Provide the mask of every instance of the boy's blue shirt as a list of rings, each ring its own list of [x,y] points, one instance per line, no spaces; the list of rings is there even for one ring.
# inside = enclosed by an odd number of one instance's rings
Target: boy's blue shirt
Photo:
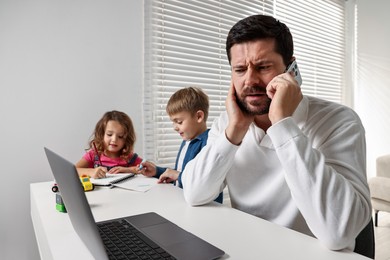
[[[210,129],[208,129],[202,133],[192,140],[191,140],[186,153],[183,161],[182,170],[179,174],[178,179],[178,187],[183,188],[182,182],[181,179],[183,170],[184,170],[187,163],[196,157],[196,156],[207,143],[208,135]],[[177,170],[177,166],[180,154],[186,142],[186,141],[183,140],[179,149],[175,164],[175,166],[174,170]],[[162,173],[164,173],[167,168],[156,166],[156,178],[160,177]],[[221,193],[215,201],[222,203],[223,198]]]

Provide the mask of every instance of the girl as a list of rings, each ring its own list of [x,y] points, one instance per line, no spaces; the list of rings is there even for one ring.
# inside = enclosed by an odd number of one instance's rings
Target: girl
[[[133,124],[129,116],[122,112],[113,110],[105,113],[101,119],[96,124],[94,133],[89,142],[89,148],[85,154],[76,165],[79,175],[88,175],[93,178],[104,178],[107,172],[110,173],[138,173],[138,165],[143,161],[133,150],[136,138]]]

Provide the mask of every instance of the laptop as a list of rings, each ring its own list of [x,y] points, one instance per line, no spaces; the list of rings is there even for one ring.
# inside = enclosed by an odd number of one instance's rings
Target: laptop
[[[89,250],[95,259],[132,259],[134,258],[120,256],[123,252],[140,257],[139,259],[183,259],[187,260],[212,259],[216,259],[224,255],[223,251],[198,237],[188,232],[156,213],[152,212],[109,220],[98,222],[96,223],[79,179],[75,165],[49,149],[45,147],[44,149],[57,185],[58,184],[60,192],[73,227],[78,235]],[[134,246],[134,239],[139,240],[137,248],[123,249],[117,248],[120,246]],[[120,231],[121,235],[113,235],[114,232]],[[147,258],[149,253],[155,255]],[[141,250],[149,251],[150,253],[141,252]],[[110,242],[109,238],[115,240]]]

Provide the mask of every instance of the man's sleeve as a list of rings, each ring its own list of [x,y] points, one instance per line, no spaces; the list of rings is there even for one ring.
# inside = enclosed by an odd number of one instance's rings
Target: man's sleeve
[[[226,117],[221,117],[215,120],[209,133],[207,144],[194,159],[187,163],[182,175],[182,179],[184,190],[184,196],[187,202],[191,205],[202,205],[210,202],[216,199],[225,186],[225,177],[233,162],[233,159],[238,147],[230,143],[225,136],[225,131],[227,119],[227,115]]]
[[[369,192],[365,171],[366,167],[365,156],[366,152],[364,130],[359,122],[351,123],[340,127],[336,127],[337,122],[328,121],[328,128],[321,127],[321,138],[309,139],[294,122],[292,118],[288,118],[279,122],[267,130],[285,172],[285,178],[296,204],[314,235],[330,249],[336,250],[345,248],[352,243],[361,230],[367,225],[371,218],[371,208]]]

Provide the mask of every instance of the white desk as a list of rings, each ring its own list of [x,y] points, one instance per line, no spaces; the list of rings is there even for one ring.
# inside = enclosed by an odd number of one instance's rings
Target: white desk
[[[117,188],[111,189],[99,187],[92,191],[86,193],[96,221],[153,211],[172,221],[183,228],[225,251],[226,255],[222,259],[305,259],[328,260],[369,259],[360,255],[349,252],[339,252],[331,251],[322,246],[316,239],[277,225],[234,209],[215,203],[206,206],[192,207],[186,204],[181,189],[168,184],[159,184],[146,193],[140,193]],[[51,190],[52,182],[30,184],[31,198],[31,215],[39,248],[41,259],[53,259],[57,260],[64,259],[93,259],[91,255],[73,229],[67,213],[58,212],[55,208],[55,195]]]

